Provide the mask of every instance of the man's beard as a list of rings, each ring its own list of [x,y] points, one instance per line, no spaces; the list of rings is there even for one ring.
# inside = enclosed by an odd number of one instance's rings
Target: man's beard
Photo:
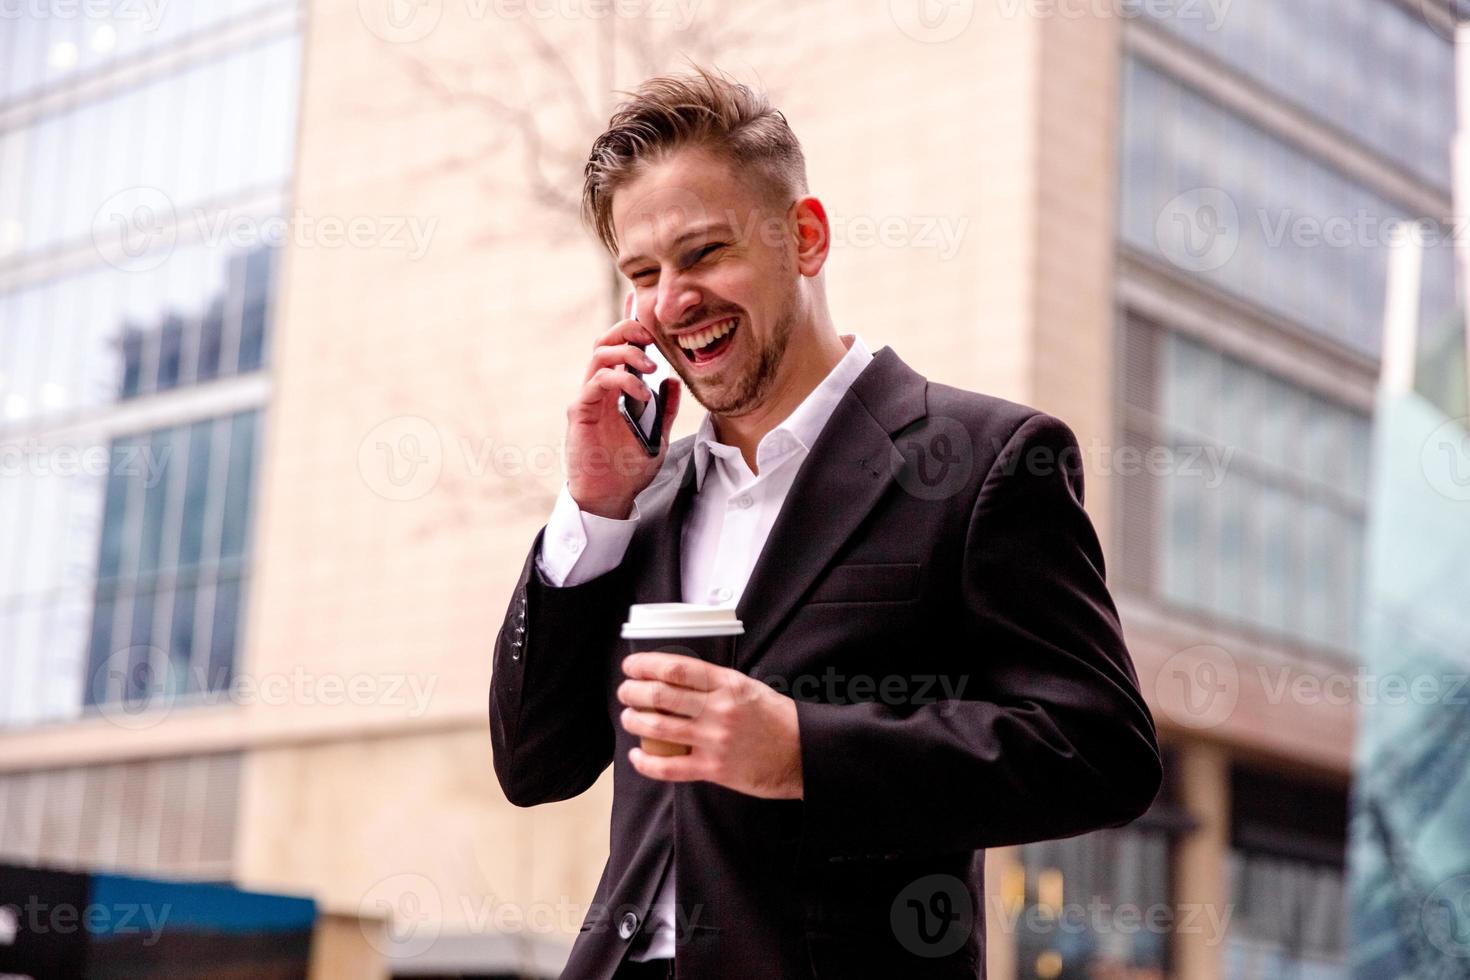
[[[710,386],[704,379],[685,371],[682,364],[675,365],[688,391],[712,414],[729,417],[745,415],[759,407],[770,391],[788,346],[796,317],[795,312],[788,308],[777,321],[769,338],[760,343],[755,353],[755,365],[728,386]],[[748,335],[755,337],[754,330],[747,329]],[[748,318],[743,325],[749,327]]]

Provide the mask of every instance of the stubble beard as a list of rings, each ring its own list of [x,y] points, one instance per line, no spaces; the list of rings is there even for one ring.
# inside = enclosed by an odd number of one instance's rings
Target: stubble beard
[[[736,417],[751,413],[763,403],[775,382],[779,368],[789,344],[796,317],[795,312],[788,308],[777,321],[769,338],[760,343],[755,358],[755,364],[731,384],[710,386],[703,378],[693,377],[680,364],[679,371],[687,389],[711,414],[728,417]]]

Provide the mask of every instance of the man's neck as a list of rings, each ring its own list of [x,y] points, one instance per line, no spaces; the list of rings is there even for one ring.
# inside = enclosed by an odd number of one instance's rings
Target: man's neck
[[[768,399],[753,411],[737,417],[713,416],[713,423],[717,439],[722,443],[738,448],[751,472],[757,474],[756,451],[761,439],[790,415],[831,372],[847,352],[850,347],[831,329],[821,331],[810,350],[802,352],[787,351],[786,362],[793,372],[777,385]]]

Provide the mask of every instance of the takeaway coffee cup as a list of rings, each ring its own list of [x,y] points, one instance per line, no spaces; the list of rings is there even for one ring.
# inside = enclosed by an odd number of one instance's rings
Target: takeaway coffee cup
[[[724,667],[733,667],[736,638],[743,633],[743,627],[732,606],[689,603],[632,604],[621,634],[628,643],[628,652],[659,651],[684,654]],[[649,754],[665,756],[687,754],[689,747],[643,736],[641,743],[643,750]]]

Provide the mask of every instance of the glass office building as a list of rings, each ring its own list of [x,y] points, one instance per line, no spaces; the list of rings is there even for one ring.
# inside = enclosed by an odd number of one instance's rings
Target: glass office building
[[[174,5],[42,5],[0,20],[0,445],[4,452],[0,505],[0,726],[13,730],[111,714],[118,719],[147,705],[219,696],[231,681],[249,584],[255,469],[269,394],[272,301],[295,148],[300,35],[298,4],[274,0]],[[132,866],[212,875],[229,869],[238,767],[234,755],[208,755],[0,775],[0,857],[95,867]]]
[[[1122,446],[1166,449],[1171,465],[1124,476],[1116,502],[1119,533],[1112,575],[1120,591],[1165,622],[1276,664],[1350,673],[1360,656],[1373,393],[1377,383],[1390,237],[1398,221],[1420,221],[1426,240],[1420,331],[1428,341],[1457,323],[1450,221],[1450,143],[1454,128],[1454,48],[1446,31],[1417,5],[1384,0],[1258,0],[1233,5],[1216,21],[1186,14],[1185,5],[1138,4],[1123,31],[1118,158],[1116,426]],[[1231,912],[1220,949],[1223,976],[1236,980],[1284,976],[1338,978],[1349,976],[1344,888],[1348,793],[1341,777],[1301,778],[1242,754],[1228,763],[1225,896]],[[1159,977],[1172,969],[1168,949],[1126,942],[1103,935],[1051,976],[1082,977],[1096,956]],[[1046,960],[1022,958],[1021,976],[1046,977]],[[1157,859],[1132,857],[1134,879],[1146,880]],[[1045,873],[1027,853],[1028,872]]]

